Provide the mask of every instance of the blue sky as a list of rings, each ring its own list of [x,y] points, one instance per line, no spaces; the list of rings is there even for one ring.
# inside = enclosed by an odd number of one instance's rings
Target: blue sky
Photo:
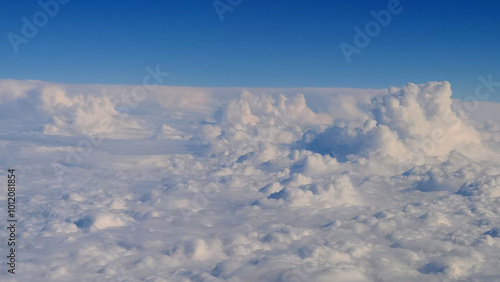
[[[348,64],[339,46],[342,41],[354,46],[355,26],[363,30],[368,22],[375,20],[369,11],[387,10],[389,1],[339,1],[243,0],[220,18],[211,0],[162,1],[94,0],[72,0],[65,4],[58,4],[59,10],[42,25],[34,37],[18,45],[17,55],[8,36],[11,32],[22,37],[23,17],[32,22],[35,15],[43,10],[37,1],[4,0],[0,4],[0,34],[0,78],[32,79],[71,83],[140,84],[145,73],[145,67],[160,64],[161,69],[171,73],[165,84],[188,86],[303,87],[331,87],[382,88],[404,85],[409,82],[450,81],[456,97],[463,98],[474,93],[480,75],[486,77],[491,73],[494,81],[500,81],[500,1],[448,1],[400,0],[401,13],[391,15],[391,19],[359,54],[355,53]],[[500,88],[489,99],[500,102]],[[223,4],[230,5],[239,0],[220,0]],[[44,3],[56,0],[40,0]]]

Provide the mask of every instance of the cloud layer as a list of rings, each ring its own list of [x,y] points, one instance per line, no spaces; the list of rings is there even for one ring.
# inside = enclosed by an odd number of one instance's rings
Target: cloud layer
[[[485,102],[476,112],[453,98],[449,82],[436,82],[379,90],[329,88],[278,89],[201,88],[159,86],[137,97],[134,86],[112,85],[68,85],[37,81],[0,80],[0,164],[4,172],[14,165],[20,181],[19,213],[23,223],[19,251],[19,272],[15,278],[23,281],[114,280],[177,281],[478,281],[498,280],[500,213],[500,138],[498,104]],[[0,236],[7,236],[7,228],[1,228]],[[7,281],[10,277],[3,273],[0,279]]]

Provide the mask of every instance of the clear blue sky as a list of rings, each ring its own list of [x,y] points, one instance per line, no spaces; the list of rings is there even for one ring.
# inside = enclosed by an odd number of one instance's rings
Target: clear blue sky
[[[12,32],[22,36],[23,16],[31,22],[36,13],[42,10],[37,1],[5,0],[0,2],[0,64],[0,78],[31,79],[73,83],[140,84],[145,74],[144,66],[160,64],[162,69],[171,74],[164,84],[190,86],[297,87],[330,87],[381,88],[404,85],[408,82],[420,83],[435,80],[449,80],[457,98],[473,94],[478,76],[492,74],[495,81],[500,81],[500,1],[485,1],[445,0],[441,1],[401,0],[402,11],[391,19],[359,54],[353,54],[348,64],[339,47],[340,42],[353,43],[356,25],[362,29],[373,19],[369,11],[387,9],[388,1],[342,1],[244,0],[230,12],[224,13],[224,21],[220,20],[211,0],[158,1],[100,0],[73,0],[59,7],[58,13],[25,44],[20,44],[16,55],[7,35]],[[490,100],[500,101],[500,88]],[[225,3],[237,0],[219,0]]]

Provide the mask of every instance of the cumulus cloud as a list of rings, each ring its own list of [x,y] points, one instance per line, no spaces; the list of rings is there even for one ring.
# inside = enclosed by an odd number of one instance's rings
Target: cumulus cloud
[[[290,100],[281,94],[276,101],[272,96],[264,95],[258,96],[244,90],[238,100],[231,101],[224,107],[222,116],[218,124],[204,127],[202,135],[210,146],[212,152],[227,152],[235,158],[248,154],[260,162],[265,162],[288,154],[288,150],[282,147],[292,143],[301,137],[305,130],[310,129],[322,130],[334,120],[329,114],[315,112],[307,106],[304,95],[298,94]]]
[[[115,138],[139,138],[150,135],[149,131],[145,130],[143,126],[139,120],[116,111],[113,104],[109,98],[105,97],[101,97],[78,95],[68,96],[62,88],[56,87],[48,87],[43,90],[40,97],[41,101],[40,108],[51,116],[51,121],[44,126],[44,133],[50,135],[86,135],[97,136],[97,135]]]
[[[362,201],[361,197],[355,190],[349,177],[345,175],[341,175],[325,181],[313,181],[313,179],[301,174],[292,174],[290,178],[285,180],[283,184],[284,188],[277,192],[271,194],[268,198],[277,200],[281,199],[293,206],[313,206],[325,208],[340,206],[362,205]]]
[[[336,120],[335,124],[322,132],[309,132],[302,140],[301,145],[306,149],[323,154],[329,154],[344,162],[357,157],[368,158],[372,155],[388,156],[400,162],[418,162],[422,165],[426,160],[426,156],[432,157],[448,155],[452,150],[467,151],[467,146],[480,144],[481,140],[480,135],[474,128],[468,125],[452,110],[451,90],[449,82],[432,82],[421,85],[410,84],[400,89],[391,89],[390,93],[386,95],[375,96],[368,105],[364,105],[366,118],[363,122],[351,122],[340,120]]]

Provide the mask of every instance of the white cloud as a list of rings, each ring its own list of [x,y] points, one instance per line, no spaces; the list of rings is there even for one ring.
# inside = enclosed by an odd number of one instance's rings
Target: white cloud
[[[125,100],[134,86],[114,85],[67,85],[35,81],[2,80],[0,84],[0,164],[5,170],[14,165],[19,181],[19,216],[23,223],[19,238],[20,249],[29,250],[30,259],[23,262],[16,279],[24,281],[53,280],[144,280],[249,281],[375,281],[499,280],[500,274],[496,263],[499,259],[500,135],[497,125],[500,105],[490,102],[476,112],[468,112],[461,101],[452,100],[449,82],[437,82],[380,90],[364,90],[333,88],[271,89],[159,87],[148,92],[146,98],[128,105]],[[80,145],[99,133],[106,138],[88,148]],[[9,278],[4,271],[0,280]]]

